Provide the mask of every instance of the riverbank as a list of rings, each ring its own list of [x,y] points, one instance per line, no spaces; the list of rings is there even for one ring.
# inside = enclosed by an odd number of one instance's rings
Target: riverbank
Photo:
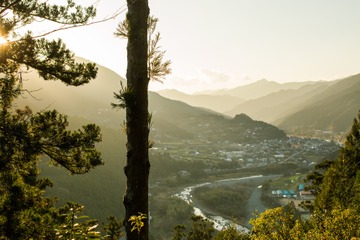
[[[283,175],[278,174],[276,175],[270,175],[266,176],[260,175],[256,175],[247,177],[237,178],[232,178],[219,180],[212,182],[207,182],[190,186],[185,188],[180,192],[174,195],[191,205],[194,209],[195,214],[202,216],[213,222],[216,229],[220,230],[225,227],[232,225],[237,227],[237,229],[241,231],[248,232],[251,227],[248,222],[252,216],[251,214],[247,214],[245,224],[241,225],[235,223],[233,219],[229,219],[229,216],[225,216],[219,213],[208,207],[204,207],[197,199],[193,197],[192,192],[195,188],[198,188],[206,186],[217,187],[230,186],[234,184],[241,184],[250,183],[255,186],[259,186],[266,181],[282,176]],[[261,197],[261,188],[255,187],[246,205],[247,211],[253,213],[255,209],[263,211],[267,210],[263,204],[262,206]]]

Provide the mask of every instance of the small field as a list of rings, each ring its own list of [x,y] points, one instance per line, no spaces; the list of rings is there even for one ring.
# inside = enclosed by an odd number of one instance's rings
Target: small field
[[[303,184],[304,183],[303,180],[306,176],[308,174],[296,174],[296,175],[280,177],[281,178],[273,179],[273,180],[269,182],[269,188],[270,191],[275,190],[292,190],[297,191],[298,189],[299,184]]]
[[[298,188],[299,184],[303,184],[304,182],[303,180],[306,176],[306,174],[295,174],[297,175],[290,176],[286,176],[275,179],[269,182],[269,191],[276,190],[293,190],[298,193]],[[293,201],[295,205],[301,214],[304,219],[309,218],[310,214],[304,209],[299,206],[299,204],[303,201],[305,201],[305,199],[299,199],[299,197],[295,198],[287,198],[275,197],[272,199],[276,199],[279,205],[283,206]]]

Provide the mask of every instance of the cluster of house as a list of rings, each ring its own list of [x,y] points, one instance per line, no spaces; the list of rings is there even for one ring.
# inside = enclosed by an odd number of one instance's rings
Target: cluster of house
[[[297,193],[295,190],[274,190],[272,191],[272,195],[275,197],[292,198],[309,199],[309,200],[314,198],[314,196],[312,192],[308,191],[305,190],[305,185],[303,184],[299,184]]]
[[[273,190],[272,192],[273,196],[280,197],[288,198],[292,197],[295,198],[297,197],[297,193],[293,190]]]

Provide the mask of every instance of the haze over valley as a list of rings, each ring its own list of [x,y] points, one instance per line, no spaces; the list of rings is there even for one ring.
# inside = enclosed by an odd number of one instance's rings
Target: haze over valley
[[[288,133],[303,134],[307,131],[312,134],[317,130],[340,134],[347,131],[358,110],[360,97],[360,74],[332,81],[320,81],[280,83],[264,80],[260,80],[250,84],[226,90],[222,89],[204,94],[187,94],[174,90],[162,90],[158,92],[149,92],[150,102],[150,110],[154,117],[171,124],[170,120],[179,121],[178,115],[184,117],[192,115],[199,116],[205,115],[214,116],[220,116],[225,119],[232,118],[239,114],[245,114],[254,120],[263,121],[278,127]],[[100,65],[98,77],[89,84],[77,88],[65,86],[58,82],[49,81],[45,82],[38,79],[34,72],[29,72],[24,80],[24,85],[31,95],[24,93],[22,98],[18,101],[20,105],[27,104],[37,110],[48,108],[54,108],[70,116],[80,116],[89,120],[105,124],[109,127],[119,127],[118,119],[124,118],[124,111],[116,111],[111,108],[110,103],[115,101],[112,93],[120,91],[120,81],[126,82],[120,75]],[[78,58],[80,62],[88,60]],[[185,116],[181,115],[184,111]]]
[[[183,101],[193,106],[209,109],[223,114],[226,116],[233,117],[240,113],[244,113],[257,120],[265,121],[281,128],[288,132],[304,134],[304,131],[312,131],[316,130],[333,132],[334,134],[346,131],[352,121],[352,116],[356,115],[359,99],[360,101],[360,75],[354,75],[346,78],[330,81],[280,83],[264,80],[260,80],[251,84],[232,89],[215,91],[207,94],[187,94],[179,92],[175,90],[165,90],[159,91],[159,94],[170,99]]]
[[[281,84],[264,80],[232,89],[220,90],[205,94],[185,94],[172,89],[158,92],[149,92],[149,110],[153,116],[150,135],[155,144],[150,151],[151,166],[150,183],[154,196],[163,196],[165,190],[170,197],[173,187],[199,182],[203,179],[214,179],[253,174],[285,174],[306,173],[319,161],[339,150],[338,142],[348,129],[359,107],[360,97],[360,74],[329,82],[324,81]],[[55,183],[50,193],[60,197],[60,202],[71,200],[85,204],[89,215],[104,220],[105,216],[122,213],[121,200],[125,185],[125,177],[121,169],[125,164],[125,136],[122,124],[125,118],[125,111],[113,109],[109,104],[115,101],[112,94],[120,89],[120,81],[125,82],[123,78],[105,67],[99,66],[98,78],[83,87],[68,87],[56,82],[41,82],[31,71],[24,76],[24,88],[31,92],[31,96],[25,91],[17,103],[17,107],[29,105],[38,111],[53,108],[69,116],[70,126],[76,127],[93,121],[102,128],[103,142],[98,146],[102,153],[105,165],[97,168],[88,174],[79,176],[68,176],[62,170],[42,164],[42,175],[51,176]],[[157,206],[153,206],[153,215],[158,214]],[[99,206],[108,206],[99,212]]]

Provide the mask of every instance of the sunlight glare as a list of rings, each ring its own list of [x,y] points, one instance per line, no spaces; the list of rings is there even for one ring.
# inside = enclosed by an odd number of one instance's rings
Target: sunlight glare
[[[7,41],[4,37],[0,36],[0,45],[6,44],[7,42]]]

